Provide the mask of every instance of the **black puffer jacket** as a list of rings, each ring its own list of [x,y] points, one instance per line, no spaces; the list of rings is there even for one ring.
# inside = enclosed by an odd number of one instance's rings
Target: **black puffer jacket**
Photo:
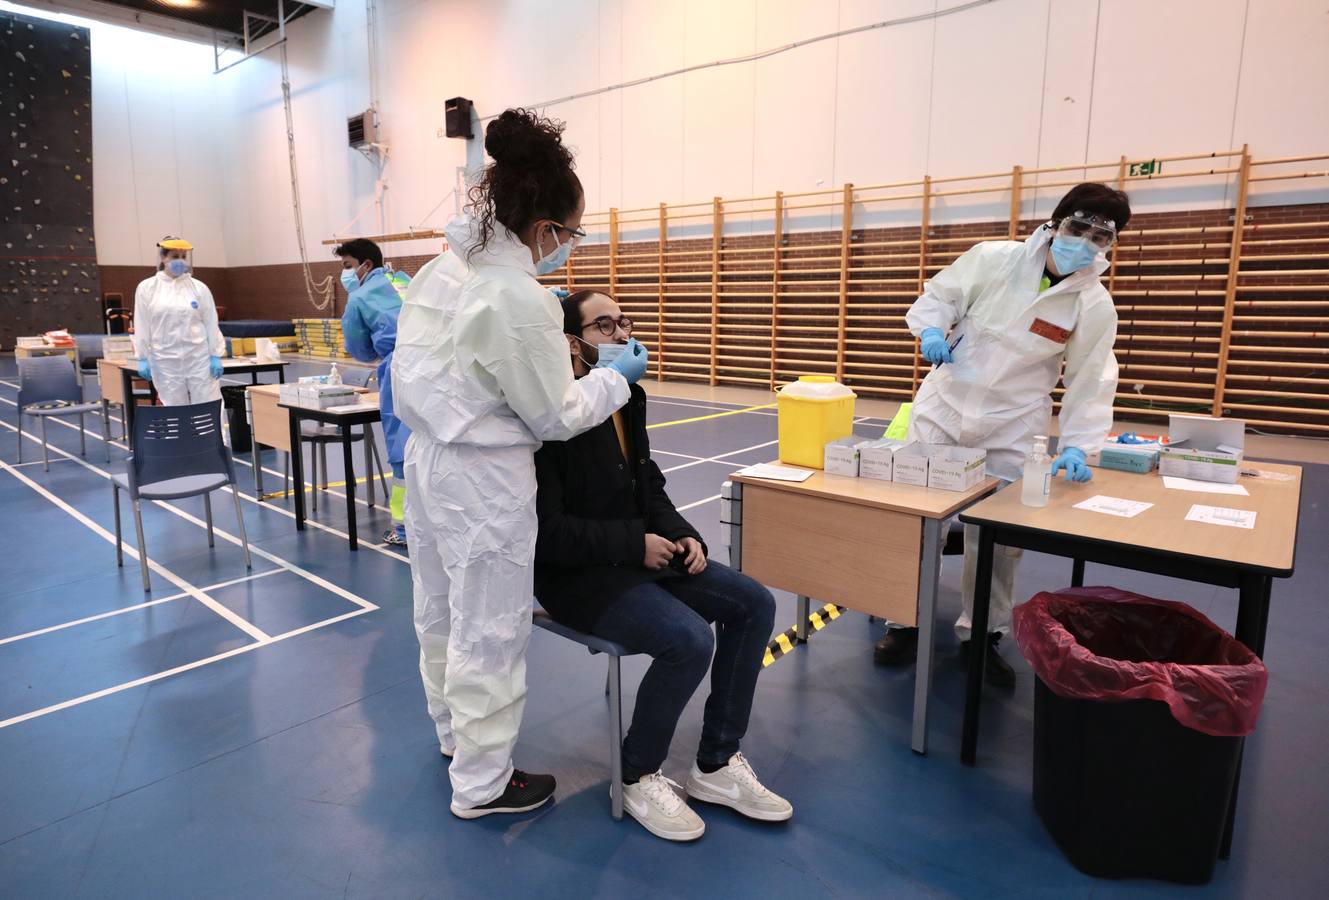
[[[547,442],[535,455],[538,488],[539,533],[536,548],[535,593],[542,606],[558,621],[588,632],[603,612],[627,591],[644,583],[685,576],[670,568],[657,572],[644,568],[645,535],[652,532],[673,541],[689,536],[701,540],[697,530],[677,512],[665,491],[665,477],[650,456],[646,425],[646,395],[635,384],[622,416],[631,458],[624,460],[612,419],[566,442]]]

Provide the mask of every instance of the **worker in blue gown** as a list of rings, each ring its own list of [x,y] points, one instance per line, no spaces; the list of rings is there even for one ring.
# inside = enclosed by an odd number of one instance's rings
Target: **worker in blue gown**
[[[393,413],[391,381],[391,363],[396,344],[398,317],[403,303],[398,284],[410,280],[401,272],[390,272],[385,268],[381,249],[372,240],[356,239],[341,244],[333,252],[342,260],[341,280],[349,298],[341,322],[345,349],[355,359],[362,362],[380,361],[377,373],[380,397],[381,422],[392,472],[392,487],[389,503],[393,525],[382,537],[386,544],[404,547],[407,543],[404,522],[404,450],[410,431]]]

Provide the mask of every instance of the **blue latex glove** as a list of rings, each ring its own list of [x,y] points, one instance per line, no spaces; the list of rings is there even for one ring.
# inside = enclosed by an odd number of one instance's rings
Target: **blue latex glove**
[[[924,330],[921,336],[921,352],[924,358],[934,365],[940,365],[944,363],[953,363],[951,351],[941,330],[936,328],[929,328]]]
[[[221,378],[224,371],[221,357],[215,356],[211,356],[209,361],[210,373],[213,378]]]
[[[1055,478],[1059,469],[1065,469],[1065,480],[1080,483],[1089,482],[1092,478],[1092,471],[1086,462],[1085,454],[1080,449],[1073,447],[1068,447],[1061,451],[1052,466],[1051,475]]]
[[[629,339],[625,350],[611,363],[606,367],[619,372],[626,379],[629,384],[634,384],[645,375],[649,358],[647,348],[634,339]]]
[[[138,366],[138,374],[140,378],[150,381],[152,380],[152,376],[149,363],[147,359],[140,359]]]
[[[566,288],[553,287],[547,288],[555,297],[561,301],[566,299],[570,296],[570,292]]]
[[[1122,434],[1116,439],[1116,443],[1130,445],[1149,443],[1140,437],[1135,433],[1131,432]]]

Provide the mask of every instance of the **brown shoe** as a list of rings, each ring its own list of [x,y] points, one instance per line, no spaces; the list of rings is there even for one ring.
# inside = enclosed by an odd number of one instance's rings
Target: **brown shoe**
[[[904,666],[915,662],[917,654],[918,628],[893,628],[887,630],[886,635],[875,644],[873,654],[875,663],[890,666]]]

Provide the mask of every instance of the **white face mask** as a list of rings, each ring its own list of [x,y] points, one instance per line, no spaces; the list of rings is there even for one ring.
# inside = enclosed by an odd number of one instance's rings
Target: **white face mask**
[[[538,275],[549,275],[563,267],[567,262],[573,250],[573,241],[560,242],[558,238],[558,231],[555,227],[553,234],[556,244],[555,249],[546,255],[542,255],[534,264]]]

